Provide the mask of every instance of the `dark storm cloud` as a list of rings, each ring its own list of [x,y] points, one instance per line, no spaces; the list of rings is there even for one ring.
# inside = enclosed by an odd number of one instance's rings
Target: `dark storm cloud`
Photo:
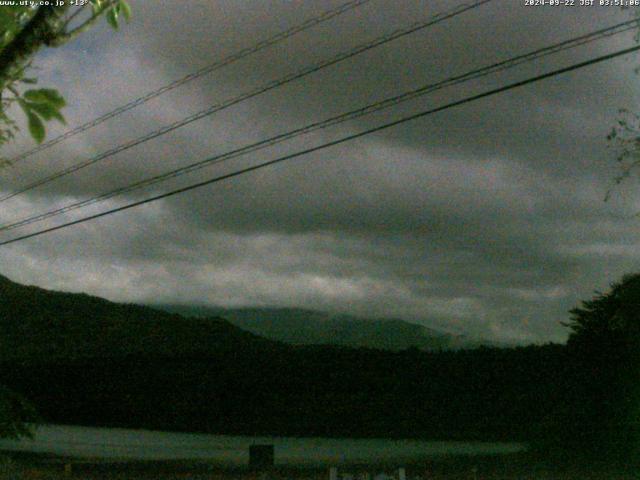
[[[629,217],[639,206],[633,187],[606,204],[602,200],[615,172],[605,139],[620,107],[636,105],[640,98],[634,60],[620,59],[471,104],[221,184],[8,247],[1,252],[5,274],[19,280],[57,289],[81,290],[125,301],[295,306],[366,315],[402,317],[453,331],[524,341],[563,340],[565,333],[559,322],[576,302],[639,265],[637,220]],[[620,21],[629,14],[614,8],[526,8],[521,2],[499,1],[368,53],[135,148],[91,168],[15,199],[0,212],[3,221],[68,203],[414,88]],[[189,2],[134,2],[135,20],[116,35],[103,26],[68,47],[47,52],[38,59],[43,84],[59,86],[71,103],[67,113],[70,125],[76,125],[340,2]],[[451,2],[396,2],[373,0],[370,4],[172,92],[5,172],[0,185],[7,190],[70,164],[362,42],[455,5]],[[406,105],[324,131],[171,182],[172,188],[330,140],[389,120],[628,45],[630,35],[580,49],[505,73],[439,92]],[[138,198],[134,195],[94,207],[94,211]],[[19,152],[30,145],[23,140],[12,147]]]

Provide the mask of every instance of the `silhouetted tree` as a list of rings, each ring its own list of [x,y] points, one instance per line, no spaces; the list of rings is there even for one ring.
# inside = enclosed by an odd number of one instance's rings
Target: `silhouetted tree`
[[[565,324],[571,329],[568,346],[574,363],[570,381],[577,383],[573,392],[576,427],[582,430],[581,436],[593,450],[608,455],[616,454],[626,456],[639,452],[638,436],[640,391],[640,274],[626,275],[619,283],[614,283],[608,293],[598,293],[591,300],[583,301],[581,306],[571,310],[571,320]]]

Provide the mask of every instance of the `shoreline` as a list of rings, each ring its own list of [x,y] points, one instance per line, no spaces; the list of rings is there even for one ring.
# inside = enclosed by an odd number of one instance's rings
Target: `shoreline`
[[[62,478],[91,480],[96,479],[128,479],[157,478],[163,480],[182,478],[230,480],[284,479],[307,480],[329,480],[329,467],[338,467],[337,480],[357,480],[374,479],[380,474],[387,475],[386,480],[401,480],[398,469],[404,468],[407,480],[450,480],[454,479],[497,480],[535,479],[540,480],[630,480],[639,478],[630,466],[579,463],[570,460],[558,462],[535,454],[523,453],[483,456],[449,456],[428,458],[411,462],[358,462],[333,465],[279,465],[263,470],[252,469],[247,465],[230,465],[212,461],[193,460],[115,460],[83,459],[25,452],[7,454],[0,451],[0,458],[9,458],[8,468],[0,466],[0,480],[36,478],[47,480]]]

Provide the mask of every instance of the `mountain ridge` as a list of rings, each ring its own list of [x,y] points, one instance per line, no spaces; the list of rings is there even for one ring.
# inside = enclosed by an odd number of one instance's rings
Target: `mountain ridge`
[[[335,314],[303,308],[257,307],[229,308],[199,305],[159,304],[153,307],[187,316],[206,318],[212,316],[222,317],[237,327],[265,338],[293,345],[332,345],[356,348],[370,348],[397,351],[414,348],[429,351],[449,349],[471,348],[483,345],[495,346],[496,342],[470,338],[464,335],[456,335],[398,318],[371,319],[342,314]]]
[[[51,358],[68,359],[99,356],[104,357],[120,357],[128,355],[197,355],[228,350],[240,345],[244,348],[276,348],[277,344],[240,329],[221,318],[186,318],[175,313],[170,313],[147,306],[115,302],[83,293],[68,293],[19,284],[4,276],[0,276],[0,356],[4,359],[16,359]]]

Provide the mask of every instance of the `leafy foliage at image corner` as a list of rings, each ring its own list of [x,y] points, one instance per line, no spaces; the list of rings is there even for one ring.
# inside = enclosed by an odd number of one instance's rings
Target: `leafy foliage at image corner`
[[[617,186],[630,177],[633,172],[640,164],[640,116],[627,109],[619,109],[619,118],[607,137],[609,148],[615,152],[615,158],[619,168],[619,173],[614,179],[614,185]],[[609,188],[604,200],[609,200],[612,195],[613,189]]]
[[[53,89],[38,89],[36,90],[27,90],[22,96],[17,98],[18,104],[25,114],[28,121],[28,129],[32,137],[37,143],[41,143],[45,137],[45,122],[54,119],[64,124],[67,123],[59,110],[66,105],[64,98],[60,95],[58,91]]]
[[[13,104],[18,104],[26,117],[29,135],[38,143],[42,143],[46,135],[46,123],[53,120],[66,124],[61,110],[67,103],[57,90],[49,88],[22,90],[21,85],[37,83],[37,78],[25,76],[25,72],[31,67],[31,58],[40,46],[59,46],[74,38],[89,28],[99,16],[104,15],[109,25],[117,30],[122,19],[128,22],[131,17],[131,9],[126,0],[90,0],[88,4],[91,10],[89,16],[76,26],[71,23],[84,7],[76,7],[76,11],[65,17],[58,13],[47,16],[41,13],[48,9],[53,12],[53,7],[42,6],[38,7],[20,6],[0,8],[0,90],[2,97],[0,104],[0,146],[12,140],[19,129],[18,125],[8,112]],[[58,10],[67,10],[68,6],[54,8]],[[13,52],[22,49],[26,52]],[[8,52],[12,55],[2,55]]]

